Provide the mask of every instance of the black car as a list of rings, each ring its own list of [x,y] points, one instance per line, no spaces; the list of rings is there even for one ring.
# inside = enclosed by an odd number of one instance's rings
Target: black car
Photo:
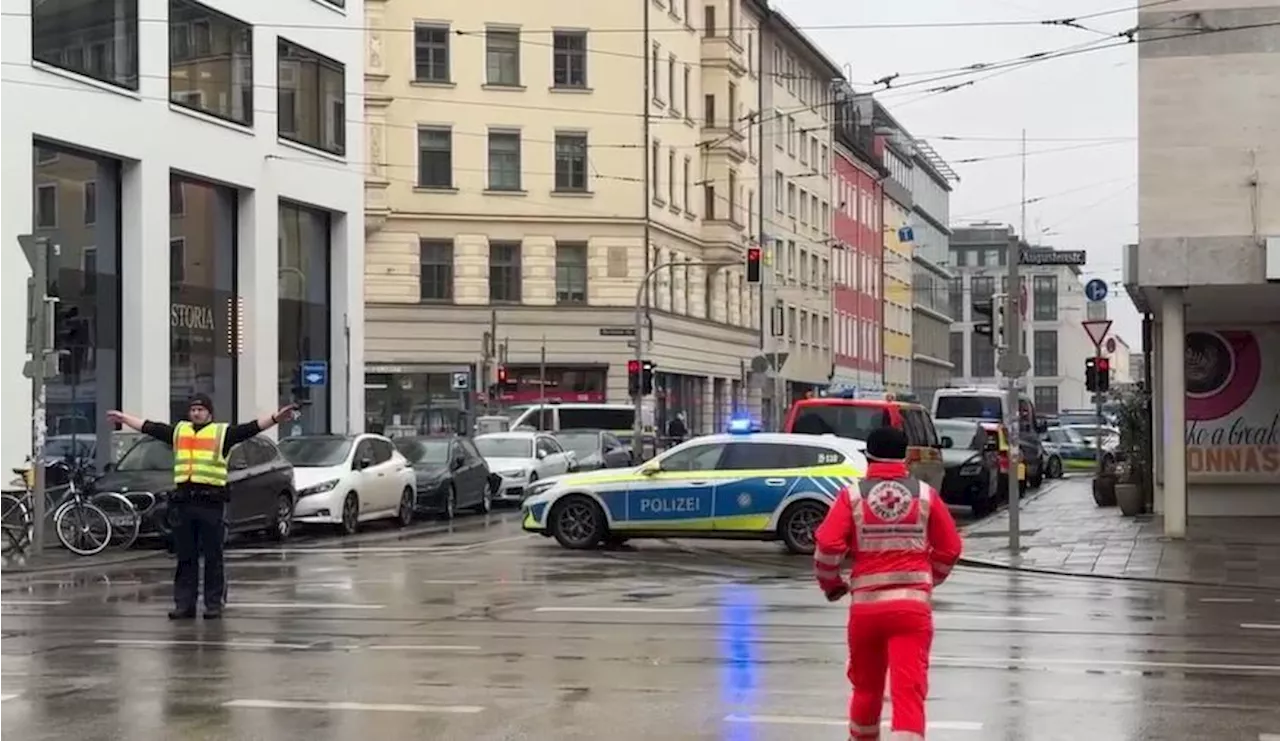
[[[415,510],[438,513],[451,520],[460,508],[469,508],[484,513],[491,512],[493,497],[501,482],[500,477],[490,471],[487,464],[470,439],[462,437],[440,436],[394,438],[396,449],[409,461],[417,478]]]
[[[227,525],[231,534],[262,531],[275,540],[286,540],[292,532],[294,507],[297,497],[293,481],[293,467],[280,454],[274,442],[266,436],[259,435],[233,447],[229,456]],[[173,451],[169,444],[145,436],[131,447],[116,464],[107,466],[106,472],[92,483],[93,491],[118,491],[130,499],[143,517],[140,536],[167,538],[171,530],[168,514],[168,501],[173,488]]]
[[[944,503],[971,507],[976,516],[984,516],[994,511],[999,503],[999,477],[998,441],[976,421],[953,419],[935,420],[935,426],[942,442],[942,456],[945,472],[941,493]]]
[[[625,444],[614,434],[605,430],[565,430],[555,433],[555,437],[565,449],[574,453],[577,461],[577,471],[588,471],[606,468],[623,468],[636,465],[631,447]]]

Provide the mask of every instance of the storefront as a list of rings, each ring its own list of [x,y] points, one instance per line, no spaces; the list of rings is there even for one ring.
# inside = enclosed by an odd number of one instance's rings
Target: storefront
[[[308,386],[300,377],[302,365],[322,363],[327,367],[332,367],[331,321],[331,215],[326,212],[283,201],[279,204],[278,275],[279,300],[278,369],[277,380],[281,399],[297,399],[306,405],[305,411],[288,430],[292,434],[317,434],[330,432],[332,424],[331,385]]]
[[[534,403],[542,400],[563,402],[602,403],[607,401],[608,365],[560,365],[544,367],[540,365],[506,365],[507,384],[497,390],[495,401],[501,406]]]
[[[454,375],[462,372],[472,378],[476,368],[466,365],[370,365],[365,368],[365,431],[396,436],[454,434],[468,431],[474,418],[474,394],[469,391],[458,391],[453,388]]]

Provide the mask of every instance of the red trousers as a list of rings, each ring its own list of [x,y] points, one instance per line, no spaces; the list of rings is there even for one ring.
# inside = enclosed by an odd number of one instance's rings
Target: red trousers
[[[853,688],[850,704],[850,738],[856,741],[879,741],[886,679],[888,675],[892,715],[890,741],[923,741],[926,726],[925,703],[927,694],[929,657],[933,635],[932,614],[928,604],[903,600],[871,604],[856,604],[851,607],[848,628],[849,661],[847,674]]]

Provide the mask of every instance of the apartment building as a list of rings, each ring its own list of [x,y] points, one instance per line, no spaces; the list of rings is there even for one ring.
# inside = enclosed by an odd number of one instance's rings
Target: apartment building
[[[1050,265],[1022,265],[1020,272],[1028,305],[1023,310],[1023,330],[1019,346],[1005,338],[1016,350],[1018,346],[1031,362],[1031,369],[1024,382],[1038,409],[1050,415],[1061,409],[1079,409],[1091,406],[1093,396],[1084,389],[1084,359],[1094,354],[1093,346],[1081,324],[1085,317],[1086,300],[1078,266]],[[997,385],[1000,380],[996,369],[997,353],[989,337],[973,333],[972,303],[1008,293],[1007,261],[1009,244],[1015,233],[1012,227],[990,223],[953,229],[950,244],[953,279],[950,292],[951,314],[955,319],[950,336],[950,359],[955,369],[954,385]],[[1053,251],[1051,247],[1031,247],[1021,241],[1021,248],[1036,251]]]
[[[883,144],[877,139],[869,116],[864,117],[859,96],[846,84],[837,90],[833,126],[833,231],[832,254],[833,278],[833,370],[831,390],[857,396],[884,394],[882,345],[883,281],[882,180],[888,174],[881,163]]]
[[[914,269],[913,261],[912,188],[915,178],[915,146],[911,137],[883,106],[875,102],[872,107],[873,122],[883,143],[883,163],[889,174],[883,183],[882,229],[884,244],[883,277],[883,343],[884,383],[887,391],[899,393],[910,392],[912,388]]]
[[[363,1],[223,0],[44,0],[3,18],[4,114],[3,295],[3,463],[18,466],[31,452],[31,383],[23,374],[28,265],[17,243],[20,234],[43,238],[51,248],[51,293],[59,297],[58,347],[65,359],[47,387],[47,433],[93,442],[101,460],[111,455],[106,410],[122,408],[144,417],[166,420],[184,416],[192,393],[209,394],[221,419],[250,419],[296,395],[301,364],[325,367],[323,384],[308,388],[312,404],[283,433],[360,430],[363,380],[362,258],[364,145],[363,128],[346,120],[363,106]]]
[[[736,400],[746,401],[742,362],[759,353],[760,303],[744,276],[746,246],[758,233],[759,187],[752,174],[763,147],[756,125],[763,8],[752,0],[653,0],[645,3],[565,5],[497,0],[480,4],[446,0],[426,10],[406,0],[366,0],[369,31],[367,221],[368,423],[428,430],[455,429],[474,403],[496,406],[545,399],[625,402],[638,294],[643,309],[643,355],[657,364],[656,425],[676,411],[686,411],[693,433],[718,428]],[[456,372],[479,379],[474,397],[450,387]],[[500,362],[508,380],[493,399],[483,396]]]
[[[766,304],[782,314],[781,336],[771,338],[765,350],[788,353],[777,392],[785,403],[829,385],[833,370],[832,331],[832,122],[835,90],[843,78],[838,67],[786,16],[774,10],[764,28],[762,110],[767,142],[762,148],[761,178],[765,205],[762,229],[773,269],[765,284]]]
[[[931,399],[936,389],[948,386],[955,370],[950,360],[950,331],[953,319],[950,313],[950,285],[955,275],[945,266],[949,263],[949,200],[953,185],[960,179],[946,162],[925,140],[914,140],[911,230],[912,240],[912,331],[911,384],[914,393],[924,400]]]

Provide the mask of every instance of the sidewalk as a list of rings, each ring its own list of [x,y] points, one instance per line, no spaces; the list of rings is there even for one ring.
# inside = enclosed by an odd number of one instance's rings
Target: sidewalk
[[[1011,557],[1008,548],[1009,522],[1006,510],[965,529],[965,558],[1000,566],[1088,575],[1280,589],[1280,518],[1190,518],[1187,540],[1166,540],[1158,515],[1124,518],[1116,507],[1100,508],[1092,501],[1091,477],[1081,476],[1053,482],[1022,502],[1020,523],[1022,554]]]

